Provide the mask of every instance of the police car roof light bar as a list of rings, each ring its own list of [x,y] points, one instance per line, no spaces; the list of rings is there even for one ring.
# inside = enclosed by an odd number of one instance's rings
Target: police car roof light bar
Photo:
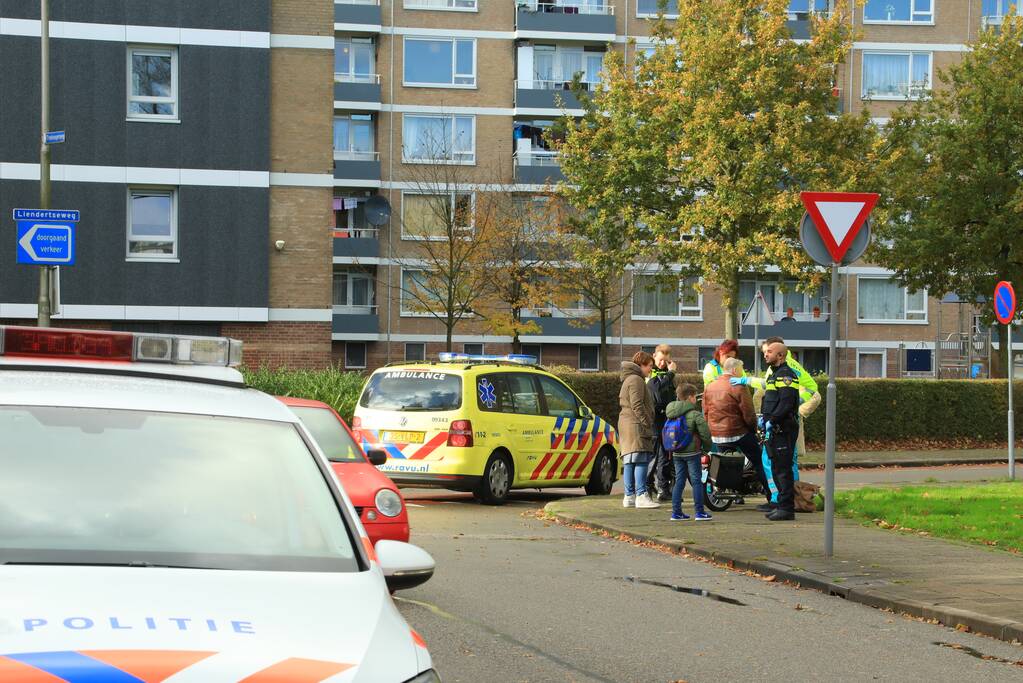
[[[140,362],[231,367],[240,365],[242,356],[242,341],[227,338],[148,334],[140,333],[9,326],[0,326],[0,355],[27,357],[42,357],[113,362]]]
[[[521,364],[536,365],[538,360],[537,357],[523,354],[509,354],[505,355],[483,354],[470,354],[451,352],[443,352],[438,355],[439,362],[451,362],[455,363],[462,362],[487,363],[500,362],[508,362]]]

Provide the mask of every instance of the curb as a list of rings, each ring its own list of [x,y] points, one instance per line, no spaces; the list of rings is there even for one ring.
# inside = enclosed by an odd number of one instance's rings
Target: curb
[[[558,522],[582,526],[640,542],[653,543],[667,547],[677,553],[685,552],[742,571],[748,571],[765,576],[775,575],[779,579],[803,588],[811,589],[867,606],[902,613],[913,617],[937,621],[950,628],[965,626],[971,632],[985,635],[1008,642],[1023,642],[1023,623],[970,611],[888,595],[875,588],[857,588],[838,584],[821,574],[795,569],[788,565],[770,561],[754,560],[683,543],[677,540],[633,532],[593,522],[563,513],[550,511],[546,505],[544,510]]]
[[[836,469],[855,468],[869,469],[874,468],[895,468],[934,467],[964,465],[986,465],[1007,463],[1006,459],[944,459],[910,460],[870,461],[836,461]],[[799,470],[825,470],[825,464],[799,464]]]

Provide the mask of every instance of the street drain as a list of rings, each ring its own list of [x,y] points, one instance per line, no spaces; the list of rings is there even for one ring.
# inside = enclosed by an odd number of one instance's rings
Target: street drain
[[[633,583],[637,583],[668,588],[674,591],[706,598],[728,604],[742,606],[748,606],[747,604],[735,599],[723,596],[701,589],[682,586],[631,576],[620,577],[626,581]]]
[[[971,647],[957,644],[937,641],[932,641],[932,644],[952,649],[963,653],[978,659],[1012,665],[1019,666],[1023,666],[1023,660],[1010,660],[992,655],[987,655]]]

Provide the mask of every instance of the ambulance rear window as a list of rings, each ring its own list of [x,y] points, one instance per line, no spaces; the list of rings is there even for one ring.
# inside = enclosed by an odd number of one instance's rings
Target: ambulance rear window
[[[387,370],[376,373],[372,376],[360,399],[360,405],[365,408],[380,410],[399,411],[448,411],[460,408],[462,401],[462,378],[455,374],[425,370]]]

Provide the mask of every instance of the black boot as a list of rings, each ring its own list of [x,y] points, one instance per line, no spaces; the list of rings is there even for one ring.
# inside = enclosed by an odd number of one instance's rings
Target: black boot
[[[773,521],[790,521],[795,519],[795,514],[791,511],[785,511],[779,508],[765,515],[768,520]]]

